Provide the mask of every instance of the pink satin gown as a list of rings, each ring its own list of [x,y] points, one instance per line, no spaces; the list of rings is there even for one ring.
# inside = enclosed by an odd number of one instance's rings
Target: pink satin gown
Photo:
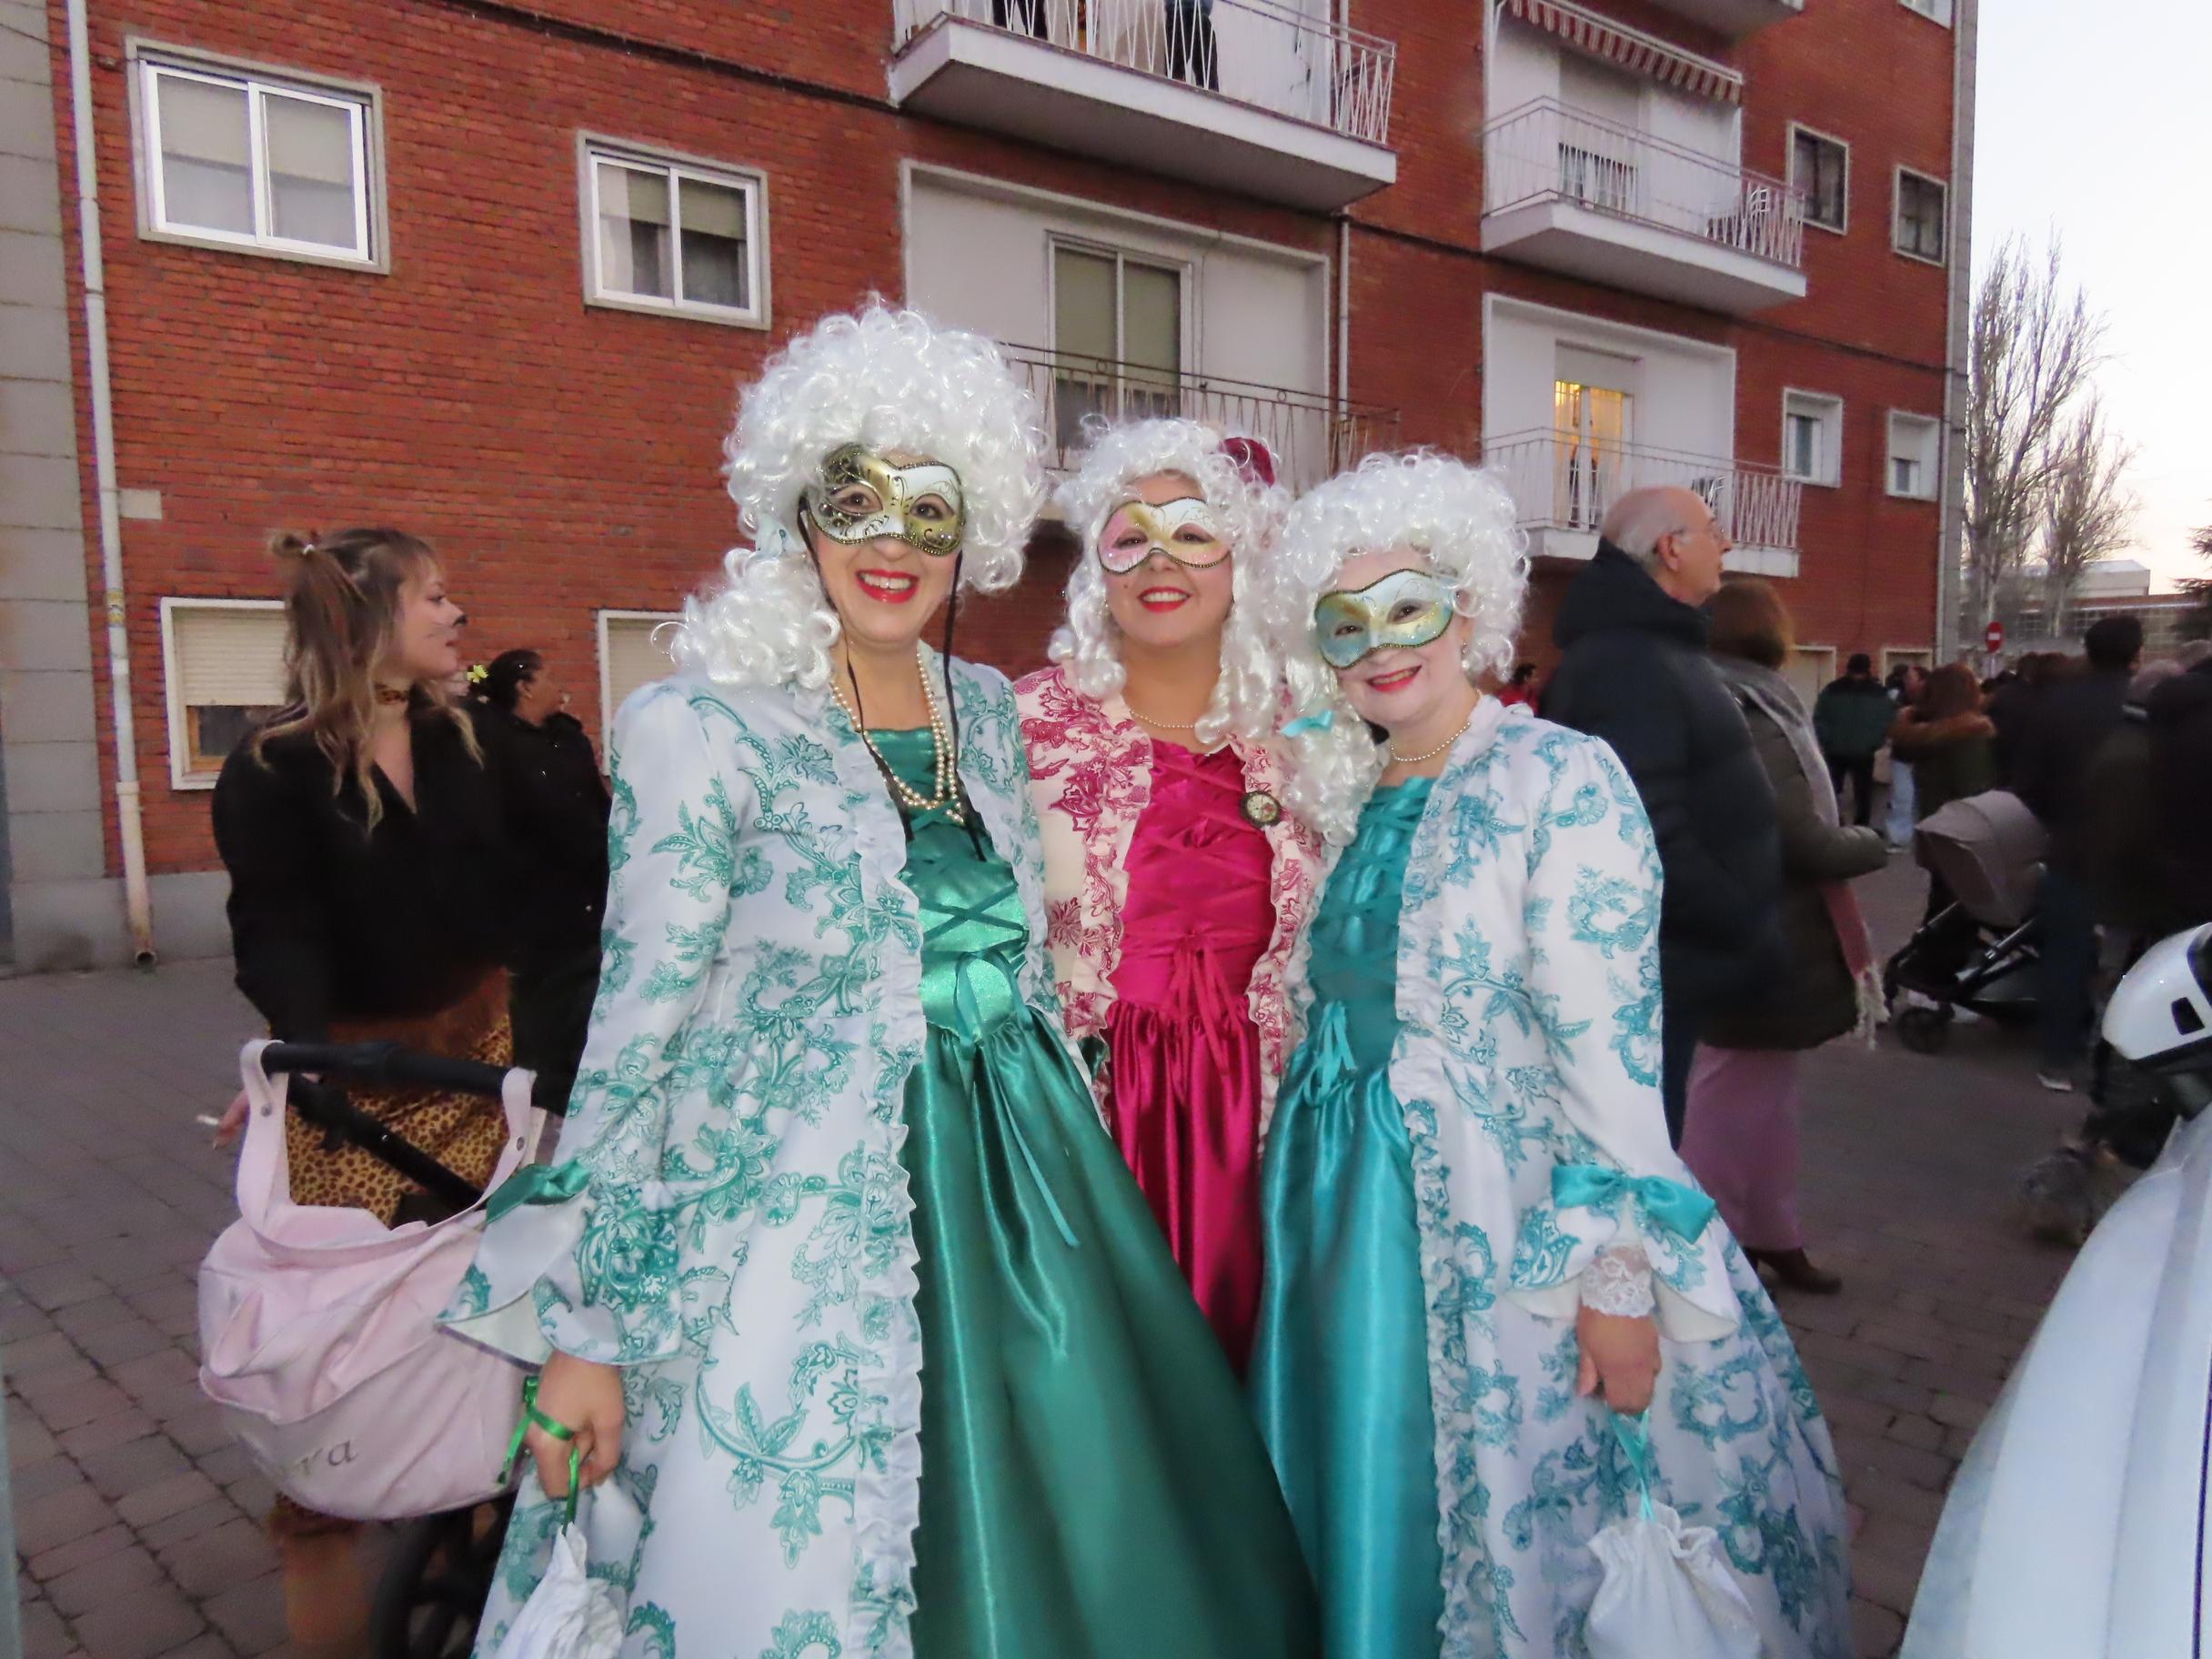
[[[1116,999],[1108,1015],[1108,1121],[1204,1314],[1240,1374],[1249,1355],[1261,1282],[1258,1191],[1262,1061],[1246,998],[1251,976],[1272,933],[1272,852],[1265,837],[1242,812],[1244,785],[1240,760],[1227,749],[1205,756],[1155,739],[1151,799],[1137,823],[1130,852],[1121,957],[1112,980]]]

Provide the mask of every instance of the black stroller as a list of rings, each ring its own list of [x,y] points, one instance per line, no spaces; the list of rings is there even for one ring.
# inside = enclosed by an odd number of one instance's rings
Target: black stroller
[[[479,1616],[488,1595],[513,1499],[511,1493],[492,1503],[400,1523],[373,1600],[369,1640],[375,1659],[463,1659],[473,1648]],[[354,1142],[423,1188],[448,1214],[477,1202],[480,1190],[347,1101],[332,1079],[414,1084],[499,1099],[506,1072],[495,1066],[412,1052],[387,1042],[347,1045],[270,1044],[261,1054],[265,1071],[294,1073],[289,1098],[301,1116],[335,1137]],[[567,1103],[534,1091],[533,1105],[558,1116]]]
[[[2035,972],[2039,949],[2035,907],[2048,837],[2027,806],[2008,791],[1996,790],[1951,802],[1922,821],[1915,834],[1915,859],[1948,890],[1952,901],[1936,910],[1884,967],[1883,990],[1894,1027],[1905,1047],[1925,1055],[1941,1051],[1959,1009],[2013,1024],[2035,1017]]]

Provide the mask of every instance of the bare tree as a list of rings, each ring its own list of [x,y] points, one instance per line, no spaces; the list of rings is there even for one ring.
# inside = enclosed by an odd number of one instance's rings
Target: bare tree
[[[2024,243],[2016,236],[2002,245],[1976,295],[1971,324],[1966,513],[1967,598],[1960,620],[1974,632],[1988,620],[1999,589],[2019,575],[2038,529],[2060,448],[2056,441],[2063,417],[2101,360],[2104,318],[2091,309],[2082,291],[2064,285],[2060,246],[2056,237],[2047,242],[2040,266],[2032,260]]]
[[[2201,639],[2212,638],[2212,575],[2200,578],[2184,580],[2180,585],[2183,591],[2194,597],[2197,602],[2193,609],[2184,615],[2178,627],[2184,638]],[[2212,524],[2192,530],[2189,539],[2193,551],[2212,566]]]
[[[2040,531],[2046,611],[2053,638],[2066,638],[2072,603],[2083,575],[2098,561],[2128,544],[2139,504],[2125,476],[2135,459],[2135,447],[2117,439],[2106,425],[2101,403],[2093,392],[2082,401],[2077,412],[2052,441]]]

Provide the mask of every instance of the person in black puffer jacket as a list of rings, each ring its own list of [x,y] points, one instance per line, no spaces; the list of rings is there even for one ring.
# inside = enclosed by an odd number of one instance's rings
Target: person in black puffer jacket
[[[1701,498],[1685,488],[1657,488],[1630,491],[1608,513],[1595,557],[1569,587],[1553,628],[1563,656],[1543,699],[1543,717],[1604,739],[1618,756],[1641,794],[1657,843],[1664,878],[1661,925],[1663,1090],[1671,1136],[1680,1142],[1689,1068],[1702,1019],[1767,983],[1785,960],[1780,925],[1781,858],[1774,795],[1743,714],[1705,654],[1709,620],[1703,608],[1719,589],[1729,540]]]
[[[551,1098],[564,1098],[573,1082],[596,993],[608,870],[608,837],[610,800],[590,738],[579,722],[564,711],[566,695],[536,650],[510,650],[471,675],[479,740],[498,785],[514,838],[519,933],[511,1008],[516,1061],[548,1079]]]

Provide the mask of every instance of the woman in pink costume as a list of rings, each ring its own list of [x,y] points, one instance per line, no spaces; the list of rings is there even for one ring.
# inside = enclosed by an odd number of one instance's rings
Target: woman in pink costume
[[[1259,1145],[1285,1053],[1284,966],[1311,909],[1320,843],[1282,809],[1281,760],[1271,742],[1281,704],[1279,669],[1244,596],[1284,503],[1264,447],[1186,420],[1150,420],[1105,430],[1060,494],[1062,510],[1083,547],[1069,585],[1069,619],[1051,642],[1053,664],[1017,687],[1045,854],[1049,940],[1069,1029],[1094,1061],[1101,1111],[1227,1355],[1241,1372],[1249,1350],[1260,1288]]]

